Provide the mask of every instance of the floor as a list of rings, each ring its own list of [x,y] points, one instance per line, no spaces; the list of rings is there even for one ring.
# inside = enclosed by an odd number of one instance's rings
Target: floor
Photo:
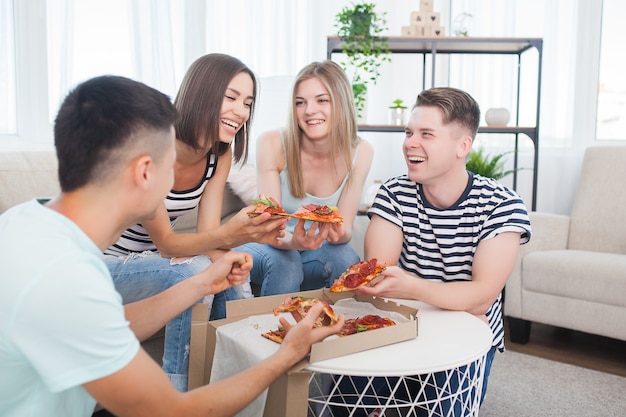
[[[561,328],[554,327],[537,323],[532,323],[531,328],[530,342],[524,345],[514,343],[507,339],[505,341],[506,348],[510,350],[570,364],[626,377],[626,341],[603,337]],[[509,324],[505,317],[505,326]],[[505,335],[509,333],[505,327]]]
[[[533,323],[531,329],[530,341],[524,345],[514,343],[507,339],[506,346],[509,350],[541,357],[570,364],[626,377],[626,341],[622,341],[556,327]],[[94,414],[93,417],[111,417],[112,415],[104,410]],[[509,325],[505,317],[505,329]],[[509,333],[507,328],[505,334]]]

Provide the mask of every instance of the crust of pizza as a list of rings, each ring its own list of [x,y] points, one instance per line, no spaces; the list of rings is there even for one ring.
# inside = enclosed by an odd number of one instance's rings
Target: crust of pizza
[[[337,278],[330,288],[330,292],[341,292],[352,291],[361,286],[368,284],[377,277],[380,273],[386,269],[386,265],[378,263],[376,258],[372,258],[372,259],[360,262],[352,265]]]
[[[294,212],[291,217],[299,219],[321,222],[332,223],[343,223],[343,218],[339,213],[337,207],[323,206],[312,204],[303,205],[303,206]]]

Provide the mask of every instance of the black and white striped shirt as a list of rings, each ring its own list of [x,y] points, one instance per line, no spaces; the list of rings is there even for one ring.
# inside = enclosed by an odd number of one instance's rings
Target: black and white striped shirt
[[[203,178],[198,185],[188,190],[182,191],[177,191],[171,190],[166,197],[165,201],[165,205],[169,215],[172,227],[175,225],[177,218],[197,207],[208,181],[214,174],[216,170],[218,159],[214,153],[208,153],[207,158],[205,172]],[[145,228],[141,224],[137,224],[125,230],[116,243],[107,248],[104,253],[108,255],[124,256],[134,252],[138,253],[146,251],[156,251],[157,249]]]
[[[520,244],[524,244],[530,239],[531,231],[529,217],[523,201],[516,193],[492,179],[469,173],[470,177],[467,186],[459,200],[449,208],[439,210],[428,203],[419,184],[412,181],[405,175],[393,178],[385,182],[380,188],[368,215],[376,214],[402,228],[404,239],[398,266],[422,278],[446,282],[472,280],[472,266],[475,250],[481,241],[494,237],[503,232],[521,233]],[[493,345],[504,350],[504,331],[502,317],[502,301],[500,295],[488,311],[487,317],[494,336]]]

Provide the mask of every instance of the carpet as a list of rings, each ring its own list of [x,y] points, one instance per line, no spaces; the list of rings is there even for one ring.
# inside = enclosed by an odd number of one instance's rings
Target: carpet
[[[534,416],[548,417],[577,416],[626,416],[626,378],[614,375],[511,351],[496,354],[492,365],[486,397],[480,410],[480,417],[504,417],[513,416],[517,417]]]

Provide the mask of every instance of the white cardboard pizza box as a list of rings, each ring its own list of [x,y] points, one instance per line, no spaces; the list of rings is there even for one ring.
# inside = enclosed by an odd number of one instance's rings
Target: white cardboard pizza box
[[[222,326],[255,316],[269,314],[289,296],[302,296],[316,298],[328,301],[332,305],[343,298],[353,298],[357,301],[370,303],[380,310],[384,310],[404,316],[407,320],[394,326],[383,328],[339,338],[330,338],[313,345],[309,358],[296,365],[286,374],[281,377],[270,386],[265,404],[265,417],[284,417],[307,416],[308,386],[310,374],[305,368],[311,363],[333,358],[411,339],[417,337],[418,323],[418,309],[399,304],[393,301],[355,294],[351,292],[333,293],[326,289],[308,291],[227,302],[227,319],[206,322],[208,305],[198,304],[193,307],[190,355],[189,390],[209,383],[212,368],[216,342],[217,329]],[[259,344],[267,341],[259,336]]]

